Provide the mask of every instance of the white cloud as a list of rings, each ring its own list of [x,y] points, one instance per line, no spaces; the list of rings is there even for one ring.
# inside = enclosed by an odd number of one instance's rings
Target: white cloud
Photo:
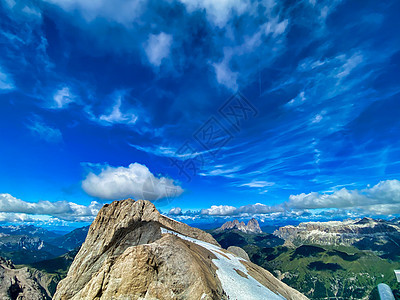
[[[236,209],[235,207],[226,205],[220,205],[218,206],[214,205],[207,209],[202,209],[201,212],[202,215],[217,215],[221,216],[228,215],[233,215]]]
[[[291,218],[316,219],[336,217],[353,218],[368,215],[384,215],[388,216],[393,215],[400,214],[400,181],[396,180],[388,180],[380,182],[374,186],[361,190],[349,190],[345,188],[336,191],[324,193],[311,192],[307,194],[303,193],[296,195],[290,195],[289,201],[271,206],[260,203],[246,205],[238,207],[227,205],[213,205],[209,208],[193,211],[180,212],[178,218],[185,217],[197,218],[218,217],[226,218],[230,217],[241,218],[257,217],[263,219]]]
[[[231,168],[227,167],[224,165],[220,165],[216,166],[212,166],[209,170],[205,170],[204,172],[198,174],[201,176],[219,176],[223,177],[232,178],[236,177],[237,172],[241,170],[243,168],[240,166],[234,166]]]
[[[240,186],[244,186],[254,188],[261,188],[268,187],[274,185],[274,182],[260,181],[254,180],[248,183],[241,184]]]
[[[213,149],[201,151],[194,151],[197,149],[193,149],[193,152],[189,151],[181,153],[181,149],[179,148],[170,147],[154,145],[147,147],[129,143],[127,144],[137,150],[161,157],[165,157],[176,158],[181,160],[194,159],[199,156],[199,168],[202,161],[205,161],[203,156],[218,149]],[[217,176],[214,174],[209,174],[201,173],[200,176]]]
[[[4,194],[0,194],[0,212],[4,215],[0,216],[0,220],[9,220],[13,218],[20,221],[30,221],[31,217],[26,215],[46,215],[55,216],[61,219],[72,220],[93,220],[93,217],[96,216],[99,210],[103,206],[99,203],[94,201],[88,206],[77,204],[72,202],[62,201],[53,202],[47,201],[41,201],[34,203],[24,201],[6,193]]]
[[[282,209],[280,205],[276,206],[269,206],[264,204],[258,203],[254,204],[253,204],[242,206],[236,209],[235,213],[240,215],[247,214],[251,215],[256,214],[266,214],[274,212],[282,211]]]
[[[38,220],[27,214],[21,213],[8,213],[0,212],[0,222],[33,222]]]
[[[223,205],[216,206],[216,205],[211,206],[211,208],[203,209],[200,212],[201,215],[220,216],[238,216],[242,217],[245,216],[249,216],[257,214],[266,214],[275,212],[279,212],[283,211],[282,205],[273,206],[269,206],[261,203],[252,204],[238,207],[237,208],[233,206]]]
[[[172,43],[173,39],[171,35],[162,32],[157,35],[151,34],[144,48],[148,59],[151,64],[156,67],[159,67],[164,59],[169,57]]]
[[[136,199],[157,200],[164,198],[170,198],[178,196],[182,194],[183,190],[180,186],[174,184],[172,179],[164,177],[157,177],[152,174],[147,167],[138,163],[133,163],[126,167],[117,167],[107,166],[102,168],[100,174],[89,173],[82,183],[82,187],[86,193],[94,197],[113,200],[131,197]]]
[[[24,7],[21,11],[30,16],[32,16],[37,18],[41,18],[42,16],[40,11],[33,7],[25,6]]]
[[[237,82],[239,73],[237,72],[233,72],[230,68],[229,63],[230,57],[225,55],[222,61],[218,63],[212,63],[216,76],[217,82],[222,85],[226,86],[229,90],[230,89],[234,91],[237,90],[238,86]]]
[[[343,78],[349,75],[353,69],[354,69],[360,64],[363,62],[363,56],[359,53],[354,53],[350,58],[346,59],[345,63],[338,69],[338,73],[336,76],[336,77],[341,78]]]
[[[54,102],[55,102],[53,107],[58,108],[63,108],[69,104],[69,103],[74,102],[74,100],[75,96],[73,95],[68,87],[64,87],[61,89],[57,90],[53,97]]]
[[[270,34],[274,37],[278,36],[284,33],[288,25],[288,20],[286,19],[280,22],[278,17],[275,18],[270,21],[271,22],[266,23],[265,28],[265,33],[266,35]]]
[[[362,190],[349,190],[345,188],[329,193],[322,193],[312,192],[307,194],[303,193],[296,195],[291,195],[287,204],[289,208],[300,209],[312,209],[337,208],[355,210],[361,210],[367,213],[376,214],[396,214],[400,213],[400,181],[396,180],[388,180],[380,182],[371,188],[367,188]]]
[[[306,100],[305,93],[303,90],[302,92],[300,92],[297,96],[287,103],[288,106],[295,106],[299,105],[305,101]]]
[[[7,74],[3,71],[1,67],[0,68],[0,90],[5,90],[5,91],[9,90],[13,90],[15,88],[12,78],[11,80],[11,76]]]
[[[119,95],[115,104],[112,108],[112,111],[107,115],[101,115],[99,118],[100,121],[107,124],[114,124],[118,123],[127,124],[135,124],[138,119],[137,115],[131,112],[124,112],[126,113],[121,112],[121,105],[122,97],[123,96]]]
[[[52,143],[57,143],[62,141],[62,134],[60,130],[56,128],[53,128],[49,126],[43,122],[38,118],[35,118],[31,123],[27,125],[28,129],[32,131],[31,132],[47,142]]]
[[[182,214],[182,209],[180,207],[177,207],[170,209],[168,213],[170,215],[178,215]]]
[[[316,115],[315,115],[313,119],[312,118],[311,123],[316,124],[314,123],[318,123],[323,119],[323,115],[322,114],[318,114]]]

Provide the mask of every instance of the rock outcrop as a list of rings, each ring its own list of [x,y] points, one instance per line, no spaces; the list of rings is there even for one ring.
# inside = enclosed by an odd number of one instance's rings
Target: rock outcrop
[[[250,259],[247,253],[240,247],[235,246],[231,246],[227,248],[227,252],[228,251],[236,255],[237,256],[242,258],[248,261],[250,261]]]
[[[13,263],[9,260],[0,257],[0,299],[9,300],[19,299],[40,300],[47,299],[51,299],[50,294],[43,286],[39,283],[45,275],[37,271],[31,271],[26,268],[16,269]]]
[[[253,218],[247,223],[247,225],[242,221],[240,222],[236,219],[232,221],[229,221],[223,224],[219,229],[220,230],[227,230],[236,229],[246,233],[262,233],[262,231],[257,220]]]
[[[142,200],[136,201],[128,199],[121,201],[116,201],[102,208],[90,228],[86,239],[70,268],[67,277],[59,283],[53,299],[197,299],[228,299],[229,294],[241,295],[240,299],[281,299],[279,294],[288,299],[308,299],[304,296],[281,282],[265,270],[221,248],[211,235],[198,229],[162,216],[150,202]],[[254,298],[254,291],[259,292],[258,296]]]

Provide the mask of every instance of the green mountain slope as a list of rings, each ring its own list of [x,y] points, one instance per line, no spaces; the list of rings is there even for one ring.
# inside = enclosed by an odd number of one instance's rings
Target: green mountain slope
[[[255,263],[269,270],[285,283],[301,292],[311,299],[377,299],[376,286],[380,283],[386,283],[397,292],[400,288],[395,278],[393,270],[400,268],[400,261],[388,259],[380,257],[372,251],[361,250],[351,246],[333,246],[305,245],[291,248],[281,245],[263,246],[276,242],[275,238],[269,241],[270,235],[250,235],[227,232],[212,235],[225,247],[232,245],[241,246],[249,255],[250,259]]]

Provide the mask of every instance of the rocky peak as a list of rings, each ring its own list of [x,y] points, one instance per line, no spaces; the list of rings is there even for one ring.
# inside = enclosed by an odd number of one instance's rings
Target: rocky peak
[[[256,219],[253,218],[248,222],[247,227],[249,231],[257,233],[261,233],[262,232],[258,222]]]
[[[201,299],[205,300],[216,299],[232,299],[243,293],[250,295],[246,299],[259,299],[251,296],[256,291],[270,299],[281,299],[280,294],[287,299],[307,299],[303,295],[284,284],[265,270],[221,248],[211,235],[200,230],[161,215],[149,201],[128,199],[121,201],[116,201],[103,207],[90,227],[87,237],[71,266],[65,279],[59,283],[53,299],[99,299]],[[232,285],[232,278],[236,278],[237,282]]]
[[[373,219],[368,217],[365,217],[363,218],[354,224],[360,224],[358,225],[367,224],[372,224],[377,222]]]
[[[219,229],[222,230],[227,230],[236,229],[246,233],[262,233],[262,231],[257,220],[253,218],[252,219],[248,221],[247,225],[242,221],[240,222],[236,219],[232,221],[228,221],[222,225]]]

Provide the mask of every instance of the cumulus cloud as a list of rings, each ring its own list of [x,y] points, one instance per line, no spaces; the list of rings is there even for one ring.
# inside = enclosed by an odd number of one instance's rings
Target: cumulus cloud
[[[209,208],[200,210],[200,214],[204,215],[217,216],[239,216],[259,214],[263,214],[281,211],[283,210],[281,206],[270,206],[259,203],[254,204],[237,207],[225,205],[220,205],[218,206],[214,205]]]
[[[222,216],[229,215],[233,215],[236,209],[235,207],[226,205],[220,205],[218,206],[214,205],[210,208],[201,210],[201,214],[206,215],[217,215]]]
[[[360,190],[349,190],[345,188],[332,192],[326,193],[311,192],[307,194],[303,193],[289,196],[289,201],[279,204],[269,206],[261,203],[252,204],[236,207],[228,205],[213,205],[209,208],[202,209],[197,211],[188,211],[184,212],[180,209],[171,209],[169,215],[176,215],[178,219],[197,219],[214,217],[219,218],[243,218],[256,217],[262,219],[277,219],[281,218],[290,219],[295,219],[300,218],[304,220],[312,220],[338,218],[355,218],[370,215],[374,216],[379,215],[393,215],[400,214],[400,181],[396,180],[386,180],[378,183],[375,186]],[[252,183],[258,185],[257,181]]]
[[[300,209],[312,209],[335,208],[355,210],[361,210],[367,213],[374,214],[396,214],[400,213],[400,181],[396,180],[385,180],[387,181],[382,181],[372,187],[361,190],[349,190],[345,188],[329,193],[324,193],[312,192],[307,194],[303,193],[296,195],[291,195],[287,204],[289,208]]]
[[[178,215],[182,214],[182,209],[180,207],[177,207],[170,209],[168,213],[170,215]]]
[[[158,67],[161,65],[162,61],[170,55],[170,50],[172,43],[173,39],[171,35],[162,32],[157,35],[151,34],[145,46],[145,52],[149,61],[153,66]]]
[[[102,205],[95,201],[91,202],[90,205],[86,206],[66,201],[51,202],[42,200],[34,203],[21,200],[9,194],[5,193],[6,194],[0,194],[0,212],[3,214],[0,219],[4,221],[13,219],[21,221],[29,221],[33,218],[27,215],[46,215],[55,216],[61,219],[79,221],[91,221],[97,214]]]
[[[8,213],[0,212],[0,222],[33,222],[37,221],[37,219],[27,214],[21,213]]]
[[[143,199],[152,201],[164,198],[171,198],[176,197],[182,194],[183,190],[180,186],[175,184],[173,179],[165,177],[158,177],[153,175],[147,167],[138,163],[133,163],[126,167],[113,167],[107,165],[101,169],[101,173],[97,174],[90,172],[89,173],[82,183],[82,187],[86,193],[94,197],[105,199],[113,200],[131,197],[137,199]]]
[[[57,143],[62,141],[62,134],[60,130],[56,128],[51,127],[39,119],[41,118],[35,117],[27,126],[30,131],[35,135],[39,137],[47,142],[52,143]]]
[[[12,79],[11,76],[4,72],[0,66],[0,90],[8,91],[9,90],[13,90],[15,87]]]

